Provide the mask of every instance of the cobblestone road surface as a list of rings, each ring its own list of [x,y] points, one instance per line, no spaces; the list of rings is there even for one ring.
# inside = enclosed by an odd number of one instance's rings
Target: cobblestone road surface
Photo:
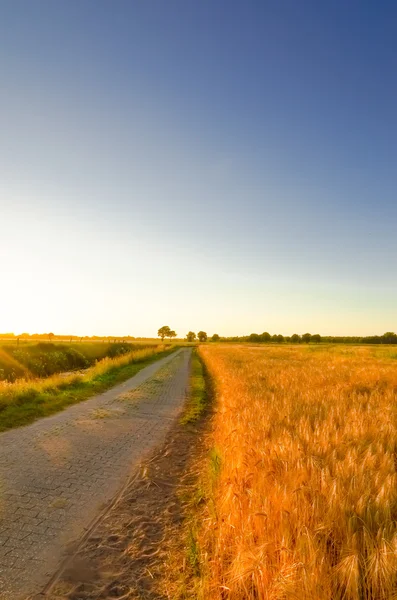
[[[188,386],[190,349],[183,349],[141,370],[136,376],[116,387],[51,417],[42,419],[31,425],[0,434],[0,600],[19,600],[39,592],[59,564],[70,542],[79,538],[90,523],[114,496],[143,457],[162,441],[172,421],[182,408]]]

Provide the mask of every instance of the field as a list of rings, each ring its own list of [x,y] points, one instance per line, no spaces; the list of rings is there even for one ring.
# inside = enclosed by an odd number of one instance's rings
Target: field
[[[397,353],[394,347],[304,346],[266,347],[202,345],[200,353],[215,387],[215,410],[208,439],[209,459],[202,469],[201,501],[197,510],[194,540],[190,541],[190,555],[195,554],[190,592],[183,596],[208,600],[391,600],[397,598]]]

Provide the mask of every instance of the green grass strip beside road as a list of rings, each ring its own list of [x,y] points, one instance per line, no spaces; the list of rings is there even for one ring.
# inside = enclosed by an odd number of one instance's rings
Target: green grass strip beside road
[[[203,416],[208,404],[208,395],[204,369],[203,364],[198,354],[197,349],[193,349],[191,363],[190,385],[189,398],[186,409],[181,419],[181,424],[186,424],[194,422],[198,420]]]
[[[169,347],[137,350],[120,357],[113,359],[106,358],[82,374],[71,374],[66,377],[57,375],[41,380],[24,381],[0,385],[0,431],[28,424],[38,419],[58,412],[71,405],[87,399],[92,396],[100,393],[134,376],[138,371],[175,351],[177,346]]]

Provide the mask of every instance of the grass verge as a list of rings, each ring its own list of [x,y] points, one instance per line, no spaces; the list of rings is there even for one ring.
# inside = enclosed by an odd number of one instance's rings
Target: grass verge
[[[158,346],[154,348],[147,348],[130,352],[120,357],[104,359],[81,375],[72,374],[66,377],[55,375],[43,380],[23,380],[12,383],[0,382],[0,431],[28,424],[39,418],[51,415],[67,407],[104,391],[130,378],[143,368],[159,359],[166,356],[175,350],[176,346]]]
[[[197,421],[203,414],[207,406],[208,399],[207,388],[205,378],[204,367],[195,347],[192,353],[191,365],[190,386],[189,400],[185,411],[181,419],[181,424],[185,425]]]

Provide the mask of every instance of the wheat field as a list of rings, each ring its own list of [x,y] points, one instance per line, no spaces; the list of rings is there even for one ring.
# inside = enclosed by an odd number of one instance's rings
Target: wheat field
[[[216,400],[210,442],[219,464],[214,487],[204,509],[198,539],[200,550],[200,597],[210,600],[387,600],[397,599],[397,348],[301,346],[264,347],[200,346],[200,354],[214,383]]]

